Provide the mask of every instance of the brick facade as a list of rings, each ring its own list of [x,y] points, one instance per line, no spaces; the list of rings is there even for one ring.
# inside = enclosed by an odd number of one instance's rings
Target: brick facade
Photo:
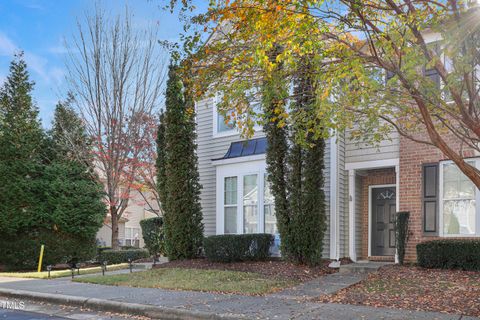
[[[411,262],[416,262],[416,244],[422,241],[431,240],[437,238],[430,236],[424,236],[422,226],[422,164],[430,163],[434,163],[447,159],[440,150],[434,147],[414,142],[401,136],[400,143],[400,161],[399,165],[400,175],[400,182],[399,186],[400,196],[400,211],[410,211],[409,231],[410,230],[409,238],[406,249],[406,261]],[[471,157],[475,155],[472,150],[464,150],[463,157]],[[455,140],[449,139],[450,146],[455,145]],[[458,151],[461,145],[456,145]]]
[[[362,220],[362,247],[359,259],[368,259],[368,246],[369,242],[368,225],[369,198],[369,186],[376,185],[381,185],[396,184],[396,176],[394,168],[387,168],[385,169],[378,169],[365,171],[365,175],[361,177],[361,188],[362,204],[361,208]]]

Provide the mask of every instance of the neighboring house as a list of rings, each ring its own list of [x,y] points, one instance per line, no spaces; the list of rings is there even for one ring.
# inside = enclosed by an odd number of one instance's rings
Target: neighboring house
[[[422,241],[443,237],[480,237],[480,200],[480,192],[438,149],[414,142],[400,136],[392,130],[391,136],[377,146],[356,143],[351,140],[348,132],[334,136],[326,141],[325,162],[325,186],[327,221],[327,230],[324,249],[324,257],[334,259],[349,257],[354,261],[362,259],[393,260],[395,255],[395,240],[394,219],[397,211],[410,211],[409,238],[406,251],[406,261],[416,260],[415,245]],[[197,120],[198,150],[200,181],[203,186],[201,197],[206,235],[233,233],[239,234],[257,232],[277,233],[272,197],[265,177],[266,173],[265,152],[267,147],[263,132],[259,129],[251,139],[245,142],[233,126],[226,125],[222,116],[217,113],[215,98],[209,98],[197,102]],[[464,155],[480,168],[480,156],[464,148]],[[425,71],[440,86],[438,75],[432,70]]]
[[[119,244],[122,246],[130,246],[142,248],[145,246],[140,223],[141,220],[157,216],[145,202],[143,197],[136,190],[131,191],[131,197],[128,206],[119,222]],[[111,221],[108,214],[103,225],[97,234],[97,243],[102,246],[111,247]]]

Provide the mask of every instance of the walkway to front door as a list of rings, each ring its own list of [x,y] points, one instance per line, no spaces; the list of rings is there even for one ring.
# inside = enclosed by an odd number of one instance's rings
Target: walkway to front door
[[[395,253],[395,226],[396,200],[396,191],[395,186],[389,187],[378,187],[372,186],[371,195],[371,235],[370,239],[372,256],[393,256]]]

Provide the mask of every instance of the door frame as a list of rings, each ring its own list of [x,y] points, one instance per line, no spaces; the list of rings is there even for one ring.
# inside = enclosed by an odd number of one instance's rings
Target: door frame
[[[398,189],[396,188],[396,184],[384,184],[380,185],[369,185],[368,188],[368,257],[372,257],[371,253],[372,229],[372,225],[371,221],[372,217],[372,189],[381,188],[386,188],[391,187],[395,188],[396,192],[397,193]],[[396,194],[395,199],[396,201],[396,208],[398,208],[398,194]]]

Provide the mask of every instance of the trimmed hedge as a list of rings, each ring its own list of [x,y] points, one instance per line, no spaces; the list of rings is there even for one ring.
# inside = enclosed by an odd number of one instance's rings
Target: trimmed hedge
[[[467,270],[480,270],[480,240],[460,239],[444,239],[440,240],[436,240],[428,241],[417,244],[417,261],[419,266],[426,268],[458,269]]]
[[[150,257],[148,250],[142,249],[129,249],[127,250],[103,250],[100,254],[98,258],[99,262],[107,261],[109,265],[110,264],[117,264],[127,262],[129,258],[133,261]]]
[[[0,237],[0,264],[4,265],[8,270],[36,270],[38,263],[41,244],[45,245],[43,261],[43,267],[50,265],[72,263],[83,262],[93,260],[96,254],[96,244],[94,238],[83,238],[70,234],[43,229],[38,229],[23,232],[11,237]]]
[[[244,234],[240,235],[217,235],[204,238],[204,251],[207,259],[214,262],[229,262],[266,260],[270,256],[269,251],[274,239],[273,235],[269,234]]]
[[[154,217],[147,219],[141,220],[140,223],[142,230],[143,238],[145,243],[145,247],[149,250],[150,254],[156,257],[160,256],[161,254],[165,254],[165,248],[163,226],[163,217]]]
[[[395,224],[395,228],[396,232],[395,232],[397,248],[398,257],[400,265],[404,265],[404,261],[406,246],[408,239],[409,220],[410,212],[397,212],[396,217]]]

